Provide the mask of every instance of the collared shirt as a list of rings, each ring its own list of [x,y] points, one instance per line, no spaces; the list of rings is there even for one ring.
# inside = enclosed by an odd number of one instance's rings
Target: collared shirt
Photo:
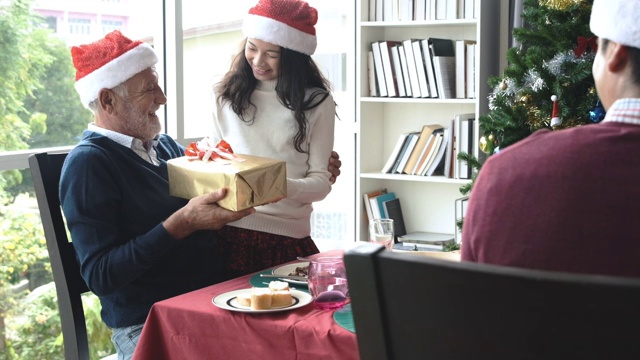
[[[88,126],[88,130],[93,131],[100,134],[121,145],[131,149],[143,159],[148,162],[154,165],[160,165],[157,154],[155,150],[155,146],[158,142],[157,137],[145,143],[138,139],[133,137],[100,127],[91,122]]]
[[[626,98],[622,99],[616,100],[607,112],[602,122],[618,122],[632,124],[636,125],[640,125],[640,98]]]

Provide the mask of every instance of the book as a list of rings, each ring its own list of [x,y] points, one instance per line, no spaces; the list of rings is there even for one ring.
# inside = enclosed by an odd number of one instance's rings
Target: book
[[[455,141],[454,135],[455,129],[455,119],[452,119],[447,135],[448,137],[446,146],[445,159],[445,163],[443,173],[444,176],[448,178],[455,178],[452,170],[455,166],[452,166],[453,162],[453,158],[455,151],[454,145]]]
[[[381,210],[381,205],[378,201],[379,196],[380,197],[384,197],[388,199],[395,198],[395,194],[390,197],[389,197],[387,192],[386,191],[376,196],[369,197],[370,207],[371,205],[372,218],[375,219],[380,219],[384,218],[383,214]]]
[[[440,144],[431,164],[426,171],[424,176],[431,176],[436,175],[438,167],[442,167],[442,175],[444,175],[444,163],[445,159],[444,156],[446,152],[447,144],[449,140],[449,129],[445,128],[442,135]]]
[[[416,40],[412,42],[413,53],[415,61],[417,75],[418,85],[420,88],[420,93],[423,98],[427,97],[431,97],[430,91],[427,78],[425,65],[422,46],[421,45],[421,40]]]
[[[464,118],[460,123],[460,140],[459,142],[460,146],[459,153],[466,153],[471,154],[474,148],[474,127],[473,123],[475,119],[473,118]],[[459,179],[471,179],[472,168],[468,166],[467,162],[463,160],[459,160]]]
[[[363,195],[364,205],[366,214],[369,221],[373,220],[373,215],[371,207],[371,204],[369,200],[372,197],[378,196],[387,191],[383,189],[381,190],[375,190],[371,192],[365,193]]]
[[[398,50],[401,68],[402,73],[403,77],[403,82],[405,87],[406,97],[413,97],[411,82],[409,72],[408,61],[407,63],[406,53],[404,49],[404,45],[398,45]]]
[[[418,79],[415,57],[413,52],[412,39],[408,39],[403,41],[403,47],[407,61],[408,73],[410,78],[410,82],[412,91],[412,97],[417,98],[422,97]]]
[[[461,170],[465,170],[464,171],[466,175],[466,168],[463,168],[463,165],[466,166],[466,162],[457,159],[458,154],[462,152],[466,152],[468,148],[468,127],[466,127],[467,133],[464,140],[462,138],[462,123],[474,118],[475,118],[475,113],[463,113],[455,115],[454,132],[455,144],[454,146],[455,150],[452,156],[454,167],[454,178],[459,179],[465,179],[465,177],[461,177]],[[462,144],[463,140],[466,144],[463,151]]]
[[[466,52],[468,47],[466,46],[476,42],[469,40],[456,40],[455,43],[456,46],[455,51],[455,98],[467,98],[467,81],[469,81],[467,71],[467,56]]]
[[[419,21],[427,20],[426,16],[426,12],[427,0],[415,0],[414,5],[414,20]]]
[[[393,173],[402,173],[404,168],[419,137],[419,132],[412,132],[407,140],[405,145],[402,150],[397,162],[397,166],[392,169]]]
[[[395,71],[395,65],[393,64],[392,53],[392,48],[401,43],[398,41],[387,40],[379,42],[380,52],[381,50],[381,56],[388,97],[397,97],[399,94],[397,78],[397,75]]]
[[[399,21],[412,21],[414,18],[414,0],[399,0]]]
[[[395,193],[391,192],[387,192],[376,197],[375,198],[379,211],[380,215],[379,218],[383,218],[384,219],[389,218],[387,212],[386,214],[385,208],[383,204],[386,201],[392,200],[396,198]]]
[[[380,2],[383,0],[369,0],[369,8],[368,21],[376,21],[376,1]]]
[[[474,8],[475,0],[464,0],[464,19],[473,19],[474,17]]]
[[[466,53],[467,58],[466,63],[467,68],[466,71],[466,80],[467,78],[466,87],[466,97],[472,99],[476,98],[476,43],[471,43],[466,45],[467,46]]]
[[[369,90],[369,96],[374,97],[379,96],[379,92],[376,78],[374,60],[373,53],[370,49],[367,53],[368,76]]]
[[[395,81],[396,79],[398,93],[397,96],[402,97],[407,97],[406,86],[404,82],[404,77],[402,71],[402,67],[400,59],[399,46],[401,45],[394,45],[391,49],[391,61],[393,66],[393,70],[395,75]]]
[[[443,135],[443,131],[441,129],[438,133],[434,133],[435,136],[433,145],[429,152],[428,157],[419,170],[417,175],[425,176],[427,170],[432,164],[439,149],[441,145]]]
[[[379,42],[372,42],[371,45],[373,54],[374,62],[375,73],[376,75],[379,93],[379,96],[383,97],[387,97],[388,95],[386,83],[384,70],[382,60],[382,55],[380,46]]]
[[[400,134],[396,143],[387,161],[380,172],[384,173],[390,173],[399,155],[406,140],[411,133],[407,131],[407,133]]]
[[[432,52],[430,44],[429,39],[422,39],[421,42],[421,46],[423,50],[423,61],[425,65],[425,71],[427,76],[427,80],[431,97],[438,98],[438,88],[436,83],[435,74],[432,57]]]
[[[387,218],[392,219],[394,224],[394,232],[395,239],[396,243],[398,238],[400,236],[406,235],[406,229],[402,212],[401,203],[399,198],[395,198],[390,200],[384,201],[383,204]]]
[[[455,241],[455,234],[451,234],[430,232],[412,232],[405,235],[398,237],[398,241],[401,242],[405,246],[416,246],[420,248],[425,248],[435,250],[443,250],[446,244],[451,243]]]
[[[412,174],[414,168],[419,159],[420,156],[428,141],[431,134],[436,130],[443,128],[437,124],[432,124],[430,125],[424,125],[422,128],[416,144],[413,149],[403,170],[403,173],[408,174]]]
[[[419,171],[422,167],[424,163],[428,160],[428,155],[430,152],[430,150],[434,144],[434,140],[436,136],[435,136],[433,132],[429,137],[427,143],[423,149],[417,162],[411,173],[413,175],[419,175]]]
[[[453,41],[449,39],[430,38],[429,41],[432,52],[432,57],[435,76],[438,92],[438,98],[443,99],[450,99],[455,97],[455,51]]]

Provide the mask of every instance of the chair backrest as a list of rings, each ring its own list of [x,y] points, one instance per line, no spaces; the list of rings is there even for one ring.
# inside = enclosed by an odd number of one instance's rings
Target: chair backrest
[[[29,164],[32,175],[35,190],[55,282],[64,343],[65,358],[77,360],[89,359],[89,350],[86,326],[81,295],[89,290],[81,275],[73,244],[69,241],[60,205],[58,190],[62,166],[67,154],[63,153],[39,153],[29,156]]]
[[[632,359],[640,359],[640,279],[561,273],[465,262],[458,262],[386,251],[374,243],[359,246],[345,252],[345,260],[357,338],[362,359]]]

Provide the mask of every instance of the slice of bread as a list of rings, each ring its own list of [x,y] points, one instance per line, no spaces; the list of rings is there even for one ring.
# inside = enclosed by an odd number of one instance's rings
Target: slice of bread
[[[292,296],[290,291],[288,290],[280,290],[272,292],[272,302],[271,306],[274,307],[279,307],[288,306],[292,304]]]
[[[273,299],[272,293],[269,289],[265,288],[255,288],[251,295],[251,309],[256,310],[264,310],[272,308],[272,297]]]
[[[238,296],[236,298],[238,305],[246,307],[251,307],[251,293],[240,293],[242,294],[238,294]]]

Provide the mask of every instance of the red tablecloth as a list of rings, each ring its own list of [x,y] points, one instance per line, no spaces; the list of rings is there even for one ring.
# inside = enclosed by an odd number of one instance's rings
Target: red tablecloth
[[[151,359],[155,360],[172,359],[223,359],[227,360],[240,359],[319,359],[323,360],[334,359],[359,359],[356,335],[337,324],[333,318],[334,311],[316,309],[312,304],[288,311],[260,314],[243,313],[225,310],[213,305],[212,300],[215,296],[231,291],[251,287],[250,280],[251,274],[156,303],[152,308],[144,327],[134,356],[135,360]]]

